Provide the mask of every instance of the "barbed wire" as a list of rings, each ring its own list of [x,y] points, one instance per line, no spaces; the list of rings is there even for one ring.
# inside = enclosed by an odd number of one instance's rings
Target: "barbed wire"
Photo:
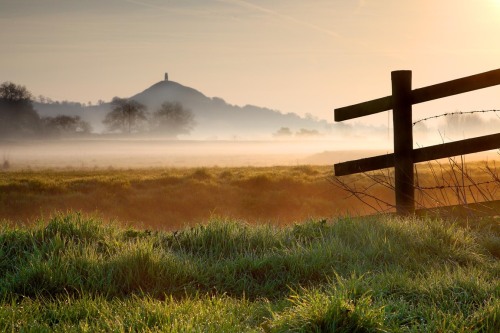
[[[495,112],[500,112],[500,109],[492,109],[490,110],[482,110],[466,111],[462,111],[450,112],[439,115],[429,117],[418,120],[412,123],[413,127],[414,126],[419,123],[425,121],[432,119],[448,116],[459,115],[469,114],[482,113]]]

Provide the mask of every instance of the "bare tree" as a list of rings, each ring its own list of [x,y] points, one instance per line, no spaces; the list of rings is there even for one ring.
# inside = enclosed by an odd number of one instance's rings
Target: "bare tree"
[[[146,106],[134,100],[130,100],[116,97],[111,102],[112,109],[106,116],[103,122],[109,131],[118,131],[125,133],[139,132],[141,130],[147,119],[146,114]]]
[[[289,137],[293,134],[289,127],[281,127],[278,131],[273,134],[274,137],[280,138],[285,137]]]
[[[69,136],[87,134],[91,133],[91,127],[89,123],[83,120],[78,116],[73,117],[65,115],[60,115],[55,117],[46,117],[42,118],[42,122],[44,126],[44,132],[48,135],[58,135]]]
[[[151,121],[151,130],[154,132],[161,133],[171,137],[175,137],[180,134],[186,134],[191,131],[195,124],[193,113],[189,109],[185,109],[180,103],[164,102],[158,110],[154,112]]]

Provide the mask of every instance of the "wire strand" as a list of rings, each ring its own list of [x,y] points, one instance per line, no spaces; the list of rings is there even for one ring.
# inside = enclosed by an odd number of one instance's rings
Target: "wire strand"
[[[465,111],[461,111],[445,113],[440,115],[433,116],[421,119],[414,122],[411,124],[414,126],[419,123],[425,121],[432,119],[449,116],[458,115],[473,114],[477,113],[481,113],[496,112],[500,112],[500,109],[493,109],[489,110],[483,110]]]

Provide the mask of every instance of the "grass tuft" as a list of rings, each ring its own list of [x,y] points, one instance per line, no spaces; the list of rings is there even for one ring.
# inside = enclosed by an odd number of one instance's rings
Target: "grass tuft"
[[[24,228],[5,222],[0,228],[0,331],[66,331],[273,332],[435,332],[497,332],[500,327],[500,262],[494,252],[499,235],[494,227],[469,228],[466,224],[427,219],[404,219],[385,217],[358,219],[315,220],[280,228],[270,225],[251,225],[233,220],[216,218],[208,223],[171,232],[143,230],[103,223],[97,218],[73,213],[58,215]]]

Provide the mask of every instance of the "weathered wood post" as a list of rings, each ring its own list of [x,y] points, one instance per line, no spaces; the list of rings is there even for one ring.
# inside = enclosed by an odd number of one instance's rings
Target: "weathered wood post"
[[[393,113],[394,141],[395,177],[395,188],[396,208],[398,215],[406,215],[413,214],[415,210],[414,195],[413,152],[412,117],[412,98],[411,94],[412,90],[412,72],[408,70],[391,71]]]

